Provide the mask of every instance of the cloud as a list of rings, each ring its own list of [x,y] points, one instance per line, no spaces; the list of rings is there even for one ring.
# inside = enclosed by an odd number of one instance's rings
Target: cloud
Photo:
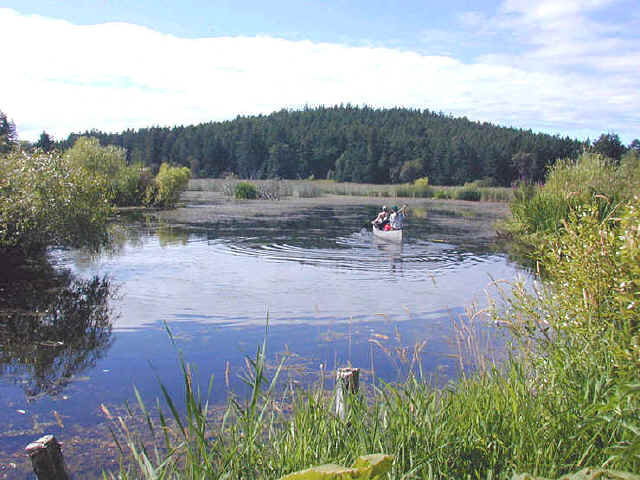
[[[626,47],[630,56],[600,55],[597,65],[587,62],[589,52],[583,52],[580,68],[598,68],[600,74],[555,68],[554,60],[568,58],[578,46],[574,35],[561,42],[531,41],[532,48],[519,59],[508,53],[498,52],[467,63],[448,55],[425,55],[407,50],[285,40],[271,37],[222,37],[189,39],[163,34],[143,27],[119,22],[81,27],[65,21],[22,15],[10,9],[0,9],[0,28],[13,44],[11,67],[0,77],[1,109],[16,122],[20,137],[35,140],[43,129],[58,138],[93,127],[107,132],[156,125],[191,124],[308,105],[363,104],[379,107],[402,106],[448,112],[477,120],[577,136],[594,135],[609,130],[617,131],[626,142],[631,140],[632,123],[639,124],[638,74],[627,75],[637,63],[638,52],[612,35],[607,49]],[[539,18],[575,18],[575,8],[528,10],[524,3],[509,1],[495,18],[475,14],[462,17],[468,25],[487,23],[483,35],[503,34],[517,28],[532,33]],[[534,62],[544,62],[539,69]]]

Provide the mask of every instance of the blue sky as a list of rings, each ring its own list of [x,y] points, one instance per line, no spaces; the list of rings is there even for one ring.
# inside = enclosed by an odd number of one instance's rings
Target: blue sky
[[[379,107],[402,106],[439,111],[476,120],[581,138],[594,138],[604,132],[616,132],[626,144],[640,136],[640,17],[635,0],[509,0],[477,2],[453,0],[447,2],[371,0],[204,1],[38,0],[4,0],[0,8],[0,31],[11,40],[12,68],[0,78],[0,109],[15,121],[21,138],[34,140],[44,129],[59,139],[71,132],[94,128],[111,131],[155,125],[190,124],[290,108],[351,102]]]

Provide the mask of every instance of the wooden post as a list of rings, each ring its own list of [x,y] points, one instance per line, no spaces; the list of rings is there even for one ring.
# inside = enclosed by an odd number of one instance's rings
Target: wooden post
[[[53,435],[45,435],[36,441],[29,444],[24,450],[30,455],[33,468],[38,480],[70,480],[65,467],[60,445]]]
[[[360,369],[347,367],[349,368],[339,368],[337,372],[336,385],[336,415],[343,421],[346,417],[347,411],[347,404],[346,399],[348,395],[357,394],[359,389],[359,377]]]

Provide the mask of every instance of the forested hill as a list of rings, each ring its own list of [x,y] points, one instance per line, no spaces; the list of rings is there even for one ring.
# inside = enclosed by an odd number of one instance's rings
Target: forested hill
[[[232,173],[244,178],[332,178],[336,180],[372,183],[399,183],[427,176],[432,184],[462,184],[468,181],[490,177],[499,185],[508,185],[515,179],[542,180],[546,166],[559,158],[575,157],[585,144],[573,139],[471,121],[438,113],[400,108],[378,109],[346,105],[290,111],[283,110],[266,116],[240,117],[230,121],[166,128],[155,127],[110,134],[94,131],[83,134],[98,137],[102,143],[122,146],[127,150],[128,160],[156,166],[164,162],[189,166],[195,177],[216,177]],[[79,135],[73,133],[62,145],[67,149]]]

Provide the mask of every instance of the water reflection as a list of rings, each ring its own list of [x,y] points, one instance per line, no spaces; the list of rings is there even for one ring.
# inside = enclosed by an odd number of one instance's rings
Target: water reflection
[[[22,388],[28,401],[43,395],[58,395],[74,376],[95,365],[96,360],[104,356],[111,344],[112,332],[112,314],[109,301],[113,296],[111,284],[107,278],[97,276],[84,280],[76,278],[68,271],[55,272],[50,265],[44,264],[35,269],[22,267],[5,269],[0,280],[0,375],[7,377]]]

